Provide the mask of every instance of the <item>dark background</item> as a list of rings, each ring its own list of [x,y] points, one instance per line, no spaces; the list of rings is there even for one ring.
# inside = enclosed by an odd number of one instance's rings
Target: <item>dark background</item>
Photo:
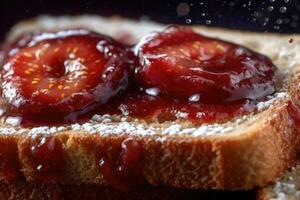
[[[2,38],[7,30],[16,22],[25,18],[33,17],[42,14],[62,15],[63,14],[78,14],[87,13],[98,14],[107,16],[114,15],[120,15],[132,18],[147,18],[164,23],[178,23],[183,24],[187,23],[196,24],[206,24],[212,26],[219,26],[242,29],[273,32],[300,32],[300,1],[296,0],[203,0],[192,0],[188,1],[166,0],[159,1],[143,0],[74,0],[62,0],[58,1],[54,0],[2,0],[0,3],[0,38]],[[183,16],[177,15],[179,10],[178,6],[182,2],[184,7],[188,6],[190,11]]]
[[[5,34],[13,24],[20,20],[36,16],[42,14],[61,15],[66,14],[83,14],[87,13],[107,16],[118,15],[136,19],[148,19],[168,24],[172,23],[187,24],[205,24],[209,26],[218,26],[230,28],[268,32],[295,33],[300,33],[300,1],[294,0],[219,0],[195,0],[187,1],[163,0],[159,1],[143,0],[118,0],[114,1],[104,0],[62,0],[58,1],[54,0],[1,0],[0,5],[0,41],[4,38]],[[204,194],[204,199],[254,199],[255,194],[254,191],[246,192],[217,192],[211,191]],[[203,192],[192,191],[182,192],[184,199],[203,199]]]

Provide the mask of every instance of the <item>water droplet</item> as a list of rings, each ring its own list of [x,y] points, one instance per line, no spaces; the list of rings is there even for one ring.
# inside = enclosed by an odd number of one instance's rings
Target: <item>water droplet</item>
[[[271,12],[274,10],[274,7],[272,6],[268,6],[267,9],[270,13]]]
[[[277,18],[276,23],[280,25],[281,23],[282,25],[283,21],[282,19],[278,19]]]
[[[211,20],[207,20],[206,19],[205,24],[211,24],[213,22]]]
[[[265,19],[264,17],[263,24],[261,25],[266,26],[268,24],[269,20],[269,18],[267,16]]]
[[[283,6],[279,8],[279,12],[281,13],[285,13],[287,10],[288,9],[284,6]]]
[[[206,14],[205,13],[201,13],[201,16],[206,16]]]
[[[187,20],[186,18],[186,23],[189,24],[191,24],[192,20],[188,18]]]
[[[261,17],[262,13],[255,11],[253,14],[254,17]]]
[[[277,0],[270,0],[271,3],[275,2]]]
[[[290,1],[288,0],[284,0],[285,3],[288,3]]]
[[[189,4],[188,4],[184,2],[182,3],[180,3],[178,4],[176,9],[178,17],[179,16],[184,16],[188,15],[190,11],[190,7]]]
[[[274,27],[273,25],[273,29],[278,30],[280,29],[280,26],[275,25]]]

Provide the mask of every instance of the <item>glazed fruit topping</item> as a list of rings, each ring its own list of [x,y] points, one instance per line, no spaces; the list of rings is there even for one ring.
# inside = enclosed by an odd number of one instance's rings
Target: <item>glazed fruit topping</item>
[[[136,47],[135,51],[137,56],[139,57],[140,67],[136,69],[136,74],[138,79],[144,88],[158,88],[162,94],[186,98],[190,98],[194,95],[199,95],[199,102],[214,103],[219,103],[230,102],[244,99],[257,100],[261,99],[275,91],[275,67],[271,61],[267,57],[235,44],[197,34],[190,29],[183,27],[171,26],[164,31],[151,34],[143,39]]]
[[[56,182],[60,180],[62,171],[62,159],[63,161],[62,152],[62,144],[57,138],[53,137],[49,137],[47,138],[42,138],[35,142],[28,151],[28,156],[29,156],[32,163],[33,172],[36,179],[45,182]]]
[[[102,114],[115,114],[129,116],[144,119],[148,121],[156,121],[160,122],[169,121],[173,121],[178,119],[187,120],[196,124],[208,123],[225,122],[239,116],[255,111],[255,103],[250,100],[241,100],[224,104],[209,104],[196,101],[195,102],[186,100],[181,98],[176,98],[158,95],[156,96],[151,96],[143,91],[139,93],[133,92],[128,93],[122,100],[118,100],[107,107],[102,109]],[[196,99],[198,97],[192,97]]]
[[[6,182],[11,182],[16,180],[20,175],[20,166],[18,158],[18,153],[17,144],[10,139],[8,138],[5,139],[7,140],[2,140],[0,146],[0,153],[0,178]]]
[[[127,138],[122,142],[121,147],[121,151],[118,156],[114,155],[114,157],[110,158],[106,155],[107,156],[102,156],[99,162],[100,170],[104,177],[107,182],[113,187],[119,190],[123,191],[127,191],[134,188],[142,185],[145,183],[145,179],[142,173],[143,167],[143,147],[142,143],[132,138]]]
[[[53,33],[31,34],[25,35],[5,48],[4,64],[1,75],[2,96],[8,106],[8,113],[22,116],[22,126],[46,125],[51,126],[75,121],[80,123],[90,118],[91,114],[119,114],[161,121],[181,119],[187,119],[196,123],[203,123],[224,122],[245,114],[255,111],[255,102],[262,101],[267,96],[275,92],[276,68],[269,58],[239,45],[201,35],[186,27],[170,26],[166,30],[148,35],[144,38],[132,49],[105,36],[81,29],[60,31]],[[130,39],[129,35],[120,33],[118,38],[121,42],[128,43],[121,38]]]
[[[128,57],[128,50],[122,45],[108,37],[84,30],[69,30],[52,33],[45,33],[33,36],[31,40],[21,48],[9,53],[2,71],[2,96],[9,103],[11,111],[27,117],[45,116],[55,118],[58,120],[74,121],[78,116],[85,114],[99,105],[105,104],[111,98],[115,96],[121,91],[126,89],[128,84],[128,68],[130,61]]]

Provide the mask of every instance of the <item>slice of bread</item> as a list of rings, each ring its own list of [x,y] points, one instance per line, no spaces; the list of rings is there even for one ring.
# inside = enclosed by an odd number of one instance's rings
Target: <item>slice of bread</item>
[[[298,160],[295,166],[288,170],[285,174],[278,178],[276,180],[273,184],[269,184],[269,185],[261,189],[257,190],[257,199],[260,200],[295,200],[300,199],[300,160]],[[295,102],[300,102],[299,99],[299,89],[300,91],[299,84],[295,81],[300,79],[300,73],[297,73],[294,77],[293,86],[292,84],[291,91],[291,92],[296,94],[294,96],[295,98]]]
[[[279,72],[284,78],[282,88],[264,102],[256,104],[258,111],[222,124],[208,124],[196,125],[183,121],[175,121],[159,123],[140,120],[122,116],[96,115],[86,123],[57,127],[39,127],[28,129],[20,127],[18,118],[11,117],[1,119],[0,136],[0,146],[7,146],[16,152],[23,174],[28,181],[35,181],[32,165],[26,151],[37,138],[50,136],[55,137],[63,143],[63,171],[60,183],[65,184],[85,184],[108,185],[99,169],[97,155],[101,152],[113,152],[119,149],[123,140],[130,137],[140,141],[144,148],[144,166],[142,173],[151,185],[163,185],[181,188],[191,188],[244,190],[266,185],[274,180],[295,163],[296,157],[300,148],[300,138],[299,131],[289,112],[289,106],[294,93],[288,92],[286,88],[291,86],[290,76],[300,68],[300,36],[242,32],[237,31],[194,26],[196,31],[206,35],[217,37],[243,45],[269,56],[277,66]],[[23,33],[41,30],[57,30],[70,27],[86,28],[109,35],[118,39],[121,33],[132,34],[132,43],[151,31],[162,30],[164,26],[150,22],[129,20],[120,18],[104,18],[95,16],[63,17],[51,17],[46,16],[16,24],[9,33],[7,40],[11,41]]]

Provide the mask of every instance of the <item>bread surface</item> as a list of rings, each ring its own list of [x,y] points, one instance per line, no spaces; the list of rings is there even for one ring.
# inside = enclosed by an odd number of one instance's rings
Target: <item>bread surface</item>
[[[186,122],[179,121],[158,123],[144,121],[120,116],[95,116],[85,124],[75,124],[63,127],[39,127],[32,129],[25,129],[19,126],[16,119],[2,119],[2,124],[0,128],[0,145],[9,145],[16,152],[22,170],[22,175],[30,182],[35,182],[34,171],[26,151],[31,145],[34,140],[43,137],[56,137],[63,145],[63,171],[60,183],[65,185],[90,184],[104,186],[108,184],[100,172],[98,164],[98,159],[99,152],[116,152],[125,138],[133,138],[143,143],[144,153],[144,166],[142,173],[146,178],[149,184],[155,186],[162,185],[180,188],[246,190],[265,185],[273,181],[294,164],[300,149],[300,138],[299,131],[289,112],[290,102],[296,99],[295,90],[286,88],[296,87],[298,79],[292,85],[290,79],[300,66],[300,37],[296,35],[283,35],[260,33],[254,33],[195,26],[196,31],[209,36],[217,37],[243,45],[249,48],[269,56],[277,66],[279,72],[284,78],[283,87],[266,101],[257,105],[258,111],[222,124],[210,124],[196,125]],[[130,33],[136,41],[148,33],[157,30],[161,30],[165,26],[149,22],[140,22],[117,18],[104,18],[93,16],[67,17],[45,17],[23,22],[14,26],[8,36],[7,40],[11,41],[21,34],[35,30],[57,30],[76,27],[84,28],[110,35],[117,38],[120,33]],[[292,37],[294,42],[289,42]]]

